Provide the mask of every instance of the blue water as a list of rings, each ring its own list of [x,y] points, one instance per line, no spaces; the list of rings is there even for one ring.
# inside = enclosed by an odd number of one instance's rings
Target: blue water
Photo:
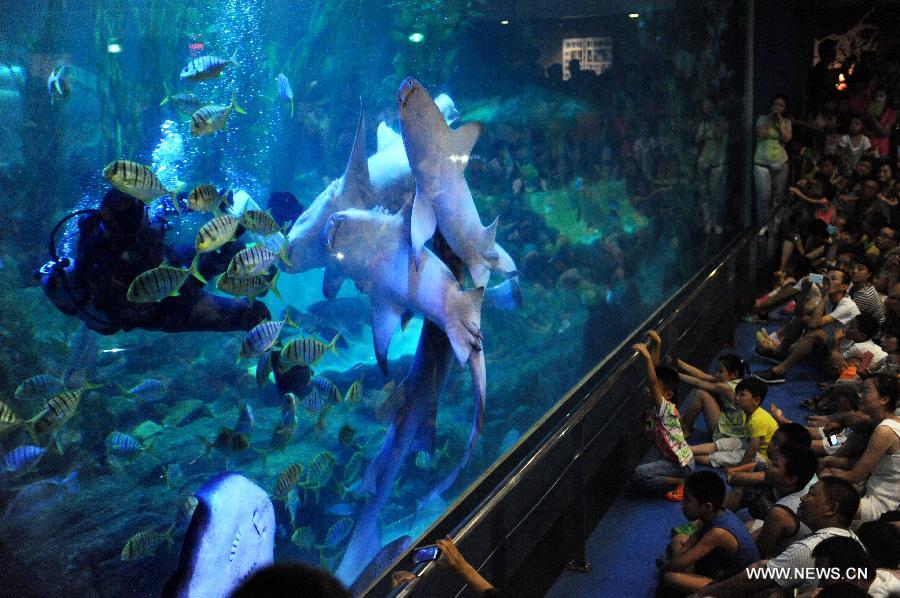
[[[280,473],[296,462],[308,469],[322,452],[335,458],[332,474],[320,485],[302,474],[291,501],[273,500],[276,522],[274,557],[327,567],[349,585],[383,546],[412,543],[576,382],[723,245],[723,237],[705,233],[694,130],[701,119],[700,98],[728,91],[739,78],[700,76],[702,69],[724,56],[731,5],[710,12],[660,11],[632,19],[615,14],[499,24],[498,7],[479,2],[361,3],[202,0],[131,5],[30,0],[6,8],[0,18],[0,206],[5,219],[0,252],[0,399],[21,421],[37,420],[59,388],[15,392],[26,379],[46,373],[82,397],[67,420],[33,439],[27,424],[0,427],[2,453],[37,441],[47,452],[31,469],[5,472],[0,480],[0,565],[45,596],[155,596],[176,569],[189,522],[177,514],[182,500],[223,470],[241,473],[271,495]],[[102,169],[117,158],[147,165],[165,188],[187,193],[203,182],[232,191],[240,205],[278,212],[273,192],[291,192],[304,210],[346,170],[363,101],[366,157],[377,153],[380,123],[399,134],[396,93],[407,76],[415,77],[431,95],[448,94],[462,118],[445,115],[455,129],[477,120],[484,130],[466,162],[465,175],[482,226],[499,217],[496,240],[515,262],[523,303],[486,298],[481,317],[487,388],[482,431],[474,436],[474,389],[469,367],[451,362],[440,392],[390,400],[413,365],[425,321],[419,313],[392,337],[385,377],[375,359],[369,291],[345,280],[330,309],[323,294],[323,264],[297,274],[280,261],[277,288],[258,297],[274,320],[290,307],[301,329],[285,328],[280,344],[300,335],[339,343],[312,368],[344,394],[360,380],[360,398],[311,413],[303,404],[313,387],[296,381],[297,425],[286,446],[272,445],[284,401],[273,376],[256,378],[257,359],[237,360],[245,328],[224,332],[162,332],[126,325],[127,330],[104,330],[98,323],[116,315],[87,301],[63,314],[31,273],[54,256],[74,258],[84,274],[68,297],[78,303],[81,288],[105,288],[121,275],[124,284],[162,261],[163,249],[132,232],[116,238],[120,252],[90,265],[82,257],[89,236],[72,217],[47,241],[57,222],[75,210],[95,209],[110,188]],[[165,233],[170,262],[188,266],[197,232],[214,214],[175,211],[167,196],[146,205],[146,223]],[[612,71],[578,71],[572,80],[556,79],[565,39],[612,38]],[[240,104],[217,133],[196,138],[168,95],[191,92],[208,105]],[[167,531],[172,525],[173,550],[162,544],[129,561],[120,557],[127,540],[145,530]],[[219,76],[196,82],[179,80],[179,73],[193,58],[234,55]],[[398,211],[416,190],[409,172],[365,200]],[[682,41],[677,33],[691,20],[718,19],[717,37]],[[108,453],[107,439],[112,432],[128,434],[142,446],[129,458]],[[227,444],[221,430],[235,431],[244,405],[255,415],[242,443]],[[284,237],[247,234],[236,245],[280,247]],[[126,391],[149,380],[161,382],[162,395],[129,396]],[[294,107],[279,94],[278,73],[290,81]],[[197,292],[224,298],[213,277]],[[355,526],[346,535],[328,531],[345,517]],[[385,175],[384,163],[369,161],[372,179]],[[159,327],[170,312],[163,308],[147,321]],[[304,527],[314,545],[290,541]],[[46,80],[65,65],[58,89]],[[35,496],[24,514],[9,508]],[[155,263],[128,269],[151,252]],[[462,289],[475,287],[462,268]],[[737,108],[719,117],[737,123]],[[441,395],[433,413],[422,406]],[[507,280],[495,271],[488,286]]]

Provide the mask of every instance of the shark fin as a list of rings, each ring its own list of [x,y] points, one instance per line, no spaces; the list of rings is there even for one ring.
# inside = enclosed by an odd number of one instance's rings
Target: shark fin
[[[401,319],[401,313],[395,306],[383,303],[377,304],[373,302],[372,307],[373,321],[372,326],[376,358],[381,369],[384,375],[388,376],[388,349],[393,335],[400,323]]]
[[[399,141],[401,141],[401,136],[387,125],[383,120],[378,126],[377,131],[377,151],[381,151]]]
[[[436,229],[437,219],[433,203],[429,200],[425,200],[417,193],[413,201],[410,228],[410,239],[417,269],[418,269],[422,250],[426,242],[433,236]]]
[[[480,252],[482,256],[487,260],[493,262],[497,260],[499,255],[496,249],[495,239],[499,218],[498,216],[488,227],[483,228],[481,241]]]
[[[483,338],[480,328],[481,310],[484,294],[484,286],[475,289],[459,293],[454,297],[447,299],[452,302],[448,307],[448,320],[446,324],[446,333],[458,361],[462,364],[467,362],[472,351],[481,351]]]
[[[322,285],[322,290],[323,296],[327,299],[333,299],[337,296],[341,286],[345,278],[338,267],[332,263],[328,263],[325,268]]]
[[[465,170],[471,152],[483,131],[483,127],[480,123],[475,122],[464,125],[455,130],[449,130],[449,141],[448,150],[450,154],[457,157],[457,163],[461,172]]]
[[[341,193],[354,198],[358,198],[357,204],[361,207],[367,204],[367,199],[370,194],[370,177],[365,149],[365,115],[361,102],[359,119],[350,157],[343,179]]]

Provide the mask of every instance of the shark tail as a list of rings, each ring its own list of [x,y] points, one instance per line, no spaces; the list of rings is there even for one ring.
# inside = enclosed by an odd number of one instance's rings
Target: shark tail
[[[446,325],[446,332],[452,348],[460,364],[465,364],[473,351],[481,353],[483,337],[480,329],[481,311],[484,294],[484,288],[480,287],[469,291],[459,292],[448,298]]]

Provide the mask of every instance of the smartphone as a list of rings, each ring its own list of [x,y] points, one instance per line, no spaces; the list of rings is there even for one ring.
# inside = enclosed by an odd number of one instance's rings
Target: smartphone
[[[814,273],[810,273],[808,277],[811,283],[820,285],[823,283],[824,277],[822,274]]]
[[[837,436],[837,435],[832,434],[827,437],[827,441],[828,445],[832,447],[836,447],[840,445],[840,441]]]
[[[433,561],[440,557],[441,553],[439,547],[435,545],[428,545],[416,549],[413,555],[414,564],[419,564],[424,562]]]

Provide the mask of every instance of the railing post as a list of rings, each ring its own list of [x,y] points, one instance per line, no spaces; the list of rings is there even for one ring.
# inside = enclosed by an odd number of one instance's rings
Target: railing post
[[[586,542],[592,530],[587,529],[587,510],[586,499],[588,495],[587,478],[585,474],[584,453],[585,448],[584,425],[578,425],[578,452],[575,456],[575,460],[573,464],[573,474],[577,480],[578,496],[576,496],[570,509],[572,520],[567,527],[571,532],[571,545],[573,549],[573,554],[567,565],[568,569],[581,572],[589,572],[591,567],[586,555]]]

